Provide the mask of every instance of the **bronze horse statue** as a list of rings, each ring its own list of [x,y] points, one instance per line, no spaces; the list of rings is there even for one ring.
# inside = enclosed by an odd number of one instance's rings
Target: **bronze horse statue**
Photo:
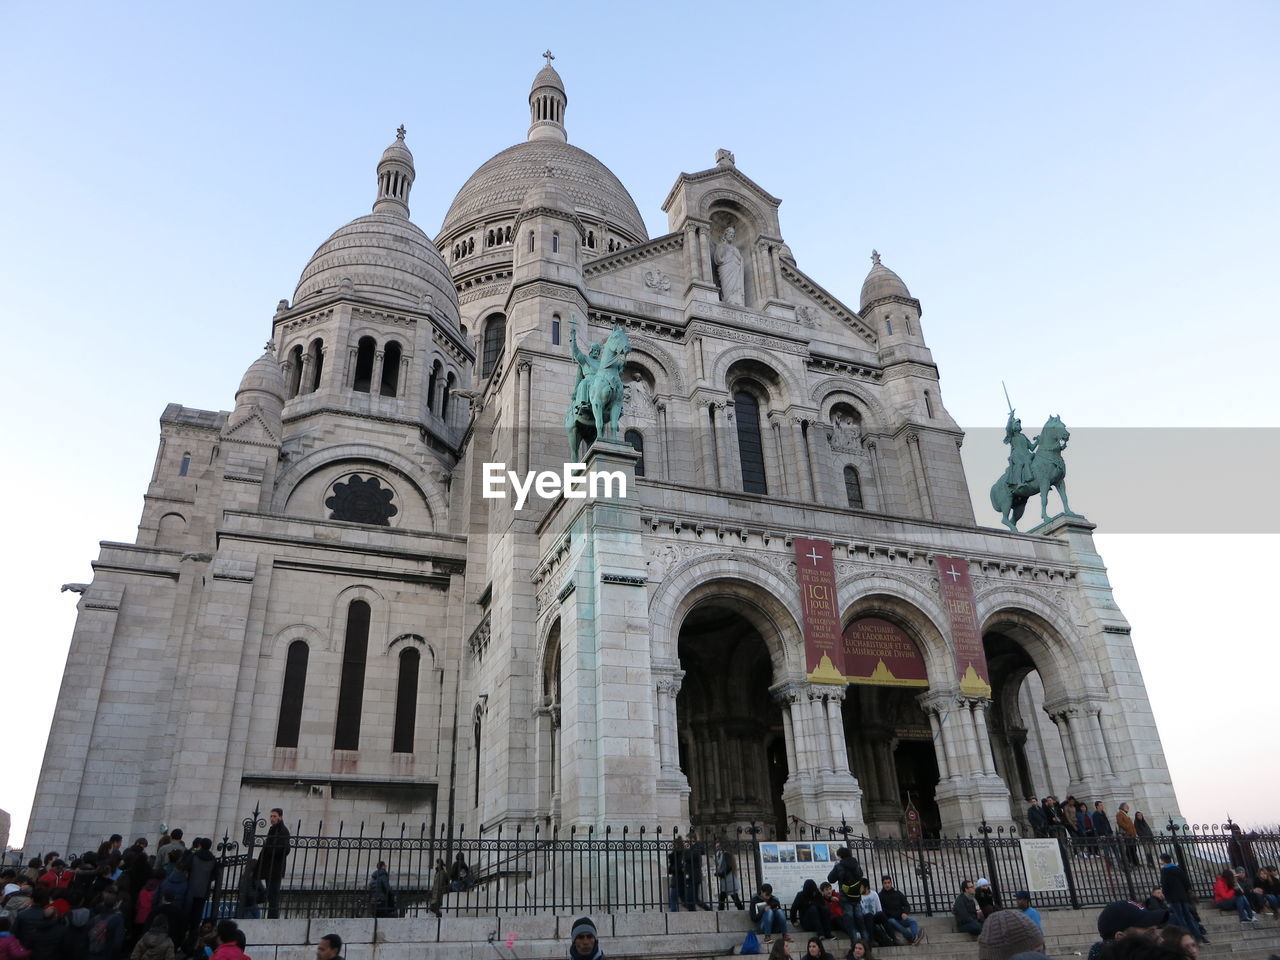
[[[1047,512],[1048,491],[1051,487],[1057,489],[1066,516],[1079,516],[1069,509],[1065,479],[1066,466],[1061,454],[1070,438],[1070,433],[1058,415],[1053,415],[1046,422],[1039,436],[1028,446],[1032,449],[1028,469],[1021,469],[1011,460],[1010,466],[991,488],[990,497],[993,508],[1001,514],[1002,521],[1010,530],[1017,531],[1017,523],[1023,515],[1028,499],[1038,494],[1041,500],[1043,522],[1051,519]],[[1011,417],[1005,443],[1011,442],[1010,432],[1020,432],[1020,422]]]
[[[595,437],[607,440],[615,440],[623,408],[624,391],[620,373],[631,346],[624,328],[618,325],[602,344],[592,344],[585,355],[576,344],[576,330],[572,325],[570,336],[572,355],[579,368],[577,381],[564,422],[573,461],[577,462],[581,443],[585,440],[589,442]]]

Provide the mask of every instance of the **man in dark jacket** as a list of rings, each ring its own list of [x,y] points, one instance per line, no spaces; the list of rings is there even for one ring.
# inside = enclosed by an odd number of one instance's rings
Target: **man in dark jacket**
[[[274,808],[269,812],[270,826],[259,859],[260,875],[266,880],[268,897],[268,919],[275,919],[279,917],[279,906],[280,890],[285,870],[286,860],[291,848],[289,831],[283,820],[283,812],[281,808]]]
[[[202,837],[195,840],[187,863],[189,910],[187,926],[188,930],[188,953],[194,944],[195,933],[199,929],[206,902],[219,875],[221,865],[212,852],[212,839]]]
[[[1048,819],[1041,803],[1035,797],[1031,797],[1026,799],[1029,805],[1027,813],[1029,823],[1035,838],[1043,838],[1048,836]]]
[[[907,938],[908,942],[914,945],[923,941],[918,921],[910,916],[911,907],[905,895],[894,887],[893,878],[887,874],[882,877],[882,886],[878,896],[890,930]]]
[[[1203,926],[1197,921],[1192,909],[1192,898],[1191,887],[1188,877],[1180,865],[1174,863],[1170,854],[1164,852],[1160,857],[1160,887],[1163,893],[1165,904],[1170,912],[1172,921],[1185,928],[1201,943],[1208,943]]]

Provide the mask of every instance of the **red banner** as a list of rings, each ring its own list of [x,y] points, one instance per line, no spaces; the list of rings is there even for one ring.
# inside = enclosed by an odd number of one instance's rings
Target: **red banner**
[[[969,563],[965,558],[936,557],[938,567],[942,601],[949,620],[952,645],[961,693],[967,696],[991,697],[990,680],[969,572]]]
[[[840,611],[837,603],[832,545],[828,542],[804,538],[794,538],[798,583],[800,588],[806,658],[806,671],[811,682],[843,685],[843,644],[840,625]]]
[[[843,634],[845,680],[850,683],[884,686],[925,687],[929,685],[924,659],[914,641],[900,628],[894,624],[878,618],[862,618],[849,624]]]

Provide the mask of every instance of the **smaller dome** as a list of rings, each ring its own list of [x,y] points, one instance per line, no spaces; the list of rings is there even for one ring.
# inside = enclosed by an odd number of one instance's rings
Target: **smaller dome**
[[[392,161],[399,161],[413,167],[413,156],[405,142],[405,128],[402,124],[398,129],[396,140],[389,145],[381,156],[380,164]]]
[[[537,73],[533,82],[530,95],[532,99],[533,92],[542,87],[551,87],[564,94],[567,103],[567,96],[563,82],[559,74],[549,62]]]
[[[871,257],[873,265],[865,280],[861,290],[859,311],[865,310],[868,305],[883,298],[896,296],[910,299],[911,295],[906,285],[896,273],[881,264],[879,252],[873,250]]]
[[[243,394],[253,393],[276,399],[282,404],[286,398],[286,383],[281,365],[269,348],[250,365],[243,377],[236,394],[237,404]]]

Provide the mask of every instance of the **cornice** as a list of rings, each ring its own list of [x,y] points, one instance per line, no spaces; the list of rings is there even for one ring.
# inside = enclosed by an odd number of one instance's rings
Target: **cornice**
[[[684,249],[684,233],[673,233],[599,257],[586,263],[583,268],[584,277],[588,278],[615,271],[622,267],[642,262],[672,251]]]
[[[779,259],[782,275],[803,293],[820,303],[873,347],[877,345],[878,340],[874,330],[867,326],[859,314],[851,310],[824,288],[788,260]]]

